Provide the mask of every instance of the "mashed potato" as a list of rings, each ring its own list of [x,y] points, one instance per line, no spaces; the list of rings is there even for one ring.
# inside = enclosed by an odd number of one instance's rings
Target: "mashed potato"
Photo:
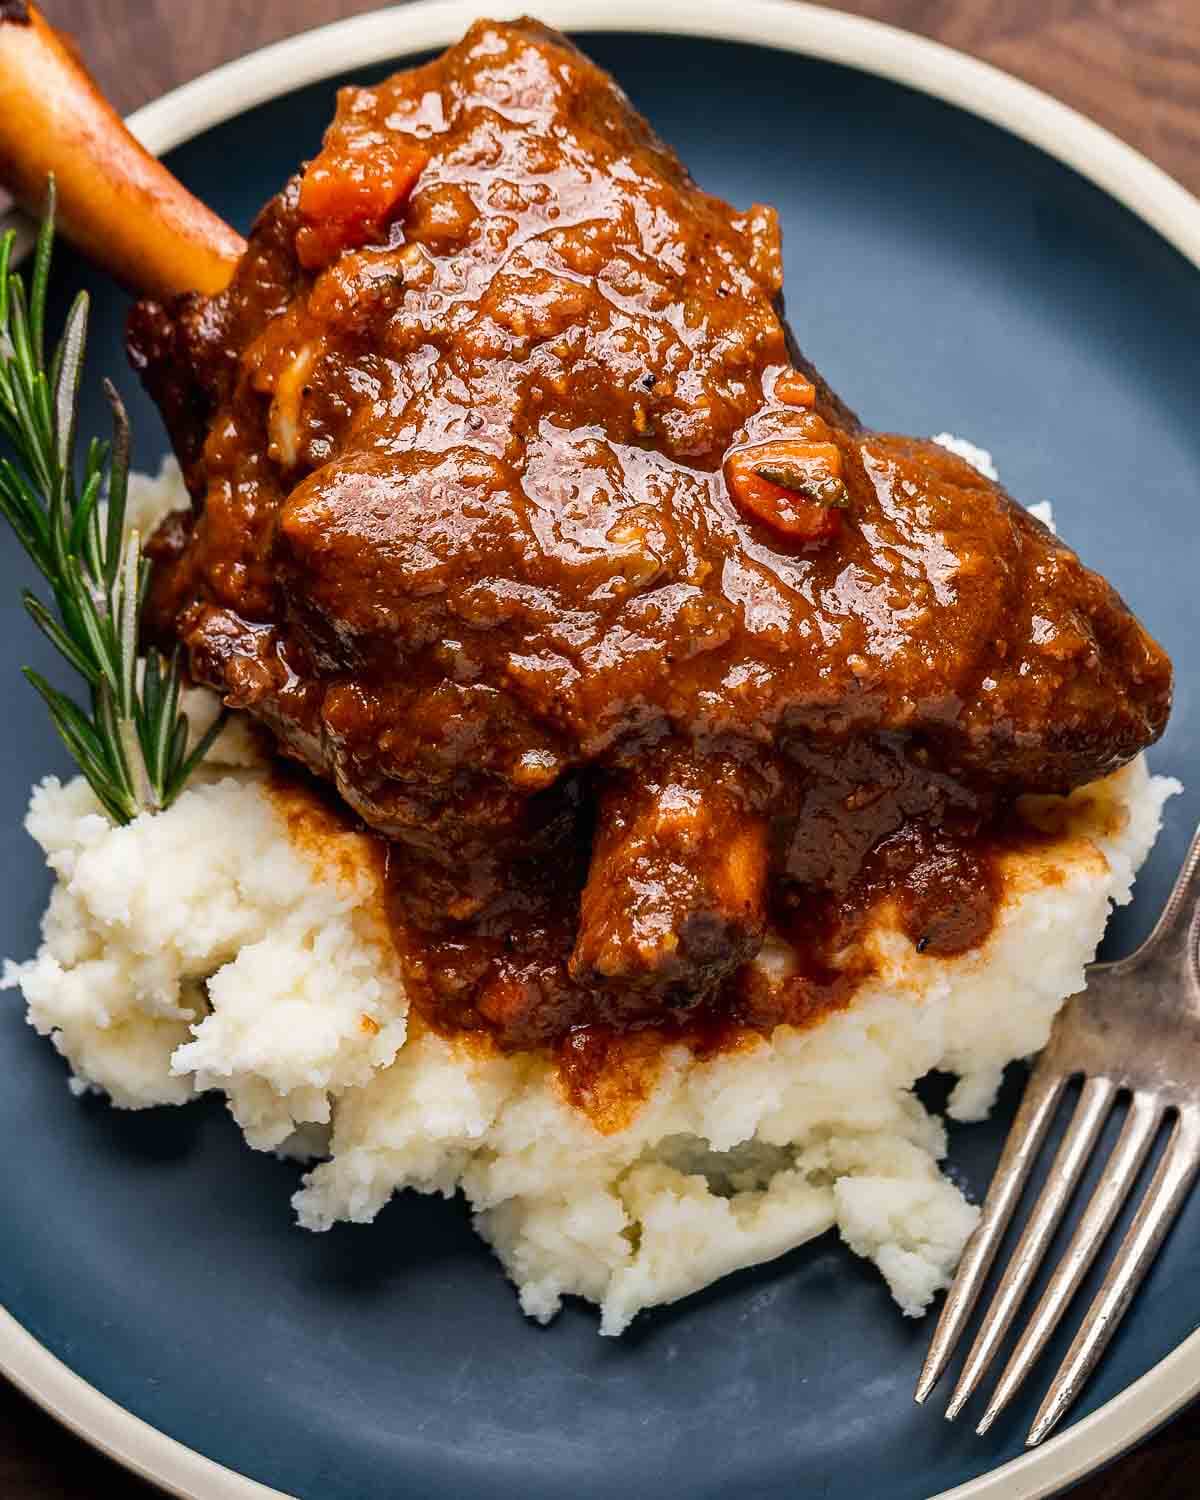
[[[386,925],[375,846],[296,794],[271,788],[251,736],[236,722],[223,734],[202,771],[169,811],[114,828],[83,781],[48,778],[34,790],[26,823],[56,876],[37,957],[6,966],[3,985],[22,989],[30,1021],[69,1061],[73,1089],[99,1088],[120,1108],[184,1103],[203,1091],[220,1090],[251,1146],[304,1158],[311,1166],[293,1200],[301,1225],[319,1231],[339,1220],[369,1221],[399,1188],[468,1196],[478,1228],[504,1264],[530,1317],[548,1321],[568,1294],[598,1303],[603,1334],[619,1334],[641,1308],[677,1300],[735,1269],[773,1258],[834,1227],[852,1251],[875,1262],[904,1313],[918,1315],[949,1279],[978,1212],[941,1170],[945,1127],[916,1100],[912,1085],[934,1067],[958,1075],[948,1112],[963,1121],[987,1115],[1006,1062],[1038,1050],[1063,999],[1079,989],[1113,904],[1125,902],[1176,783],[1149,775],[1142,760],[1065,800],[1040,799],[1032,811],[1054,835],[1035,851],[1007,856],[1001,913],[986,946],[956,959],[922,957],[883,915],[870,934],[877,970],[847,1008],[802,1031],[784,1026],[754,1047],[701,1060],[679,1045],[658,1056],[642,1103],[619,1128],[603,1130],[566,1100],[551,1062],[537,1055],[493,1056],[430,1032],[410,1013]],[[184,499],[174,470],[134,492],[142,523]],[[777,940],[759,958],[768,971],[788,961]],[[198,693],[190,704],[199,723],[215,706]]]

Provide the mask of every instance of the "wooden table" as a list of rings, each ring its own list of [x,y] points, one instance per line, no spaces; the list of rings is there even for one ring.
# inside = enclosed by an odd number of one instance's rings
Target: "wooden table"
[[[843,0],[842,8],[898,24],[989,60],[1079,108],[1136,146],[1189,187],[1200,194],[1200,0]],[[44,9],[57,24],[72,31],[101,83],[124,112],[165,90],[254,47],[312,26],[375,8],[371,0],[65,0],[43,0]],[[92,1500],[104,1493],[149,1500],[152,1492],[65,1432],[15,1392],[0,1387],[0,1500]],[[1073,1491],[1070,1500],[1194,1500],[1200,1493],[1200,1405],[1134,1453]]]

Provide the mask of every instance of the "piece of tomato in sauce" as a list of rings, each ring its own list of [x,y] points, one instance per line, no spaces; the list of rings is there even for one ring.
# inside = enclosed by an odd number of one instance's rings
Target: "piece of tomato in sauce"
[[[299,208],[305,222],[296,233],[296,256],[307,270],[320,270],[347,248],[357,248],[377,238],[405,205],[429,159],[428,153],[416,146],[373,139],[356,143],[326,146],[309,165],[300,184]]]
[[[816,395],[815,385],[798,371],[790,369],[785,371],[776,378],[772,392],[775,400],[784,404],[811,408],[815,403]]]
[[[848,498],[841,476],[841,456],[836,444],[795,439],[778,439],[737,449],[727,456],[723,470],[731,497],[740,511],[793,544],[820,545],[838,536]]]

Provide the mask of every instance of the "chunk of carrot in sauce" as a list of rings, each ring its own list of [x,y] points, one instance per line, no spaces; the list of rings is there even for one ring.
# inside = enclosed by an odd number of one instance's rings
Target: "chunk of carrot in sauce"
[[[325,148],[308,166],[301,184],[299,206],[305,222],[296,234],[296,254],[305,269],[316,270],[330,263],[343,249],[359,247],[378,237],[405,205],[430,157],[419,147],[384,141],[372,141]]]
[[[806,407],[814,406],[816,395],[815,385],[796,370],[786,370],[776,379],[773,389],[774,399],[785,404]]]
[[[848,498],[841,476],[841,453],[835,444],[782,438],[735,450],[727,457],[724,468],[726,481],[732,499],[741,513],[793,543],[818,546],[838,536]]]

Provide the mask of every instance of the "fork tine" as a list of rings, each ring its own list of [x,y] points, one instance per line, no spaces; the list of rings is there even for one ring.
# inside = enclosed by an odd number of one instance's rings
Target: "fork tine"
[[[955,1418],[990,1365],[1015,1316],[1040,1265],[1110,1110],[1118,1088],[1108,1079],[1098,1075],[1087,1080],[1044,1185],[977,1334],[945,1414],[948,1421]]]
[[[1050,1338],[1106,1236],[1121,1205],[1125,1201],[1161,1121],[1163,1106],[1150,1092],[1134,1091],[1118,1142],[1064,1254],[1054,1272],[999,1381],[976,1432],[983,1435],[1014,1396]]]
[[[1059,1101],[1066,1077],[1054,1068],[1045,1052],[1029,1080],[987,1195],[979,1221],[966,1246],[931,1341],[915,1393],[916,1403],[923,1403],[945,1370],[973,1308]]]
[[[1200,1113],[1193,1109],[1181,1111],[1148,1190],[1062,1364],[1035,1417],[1026,1443],[1034,1447],[1051,1431],[1079,1393],[1115,1331],[1179,1211],[1200,1165]]]

